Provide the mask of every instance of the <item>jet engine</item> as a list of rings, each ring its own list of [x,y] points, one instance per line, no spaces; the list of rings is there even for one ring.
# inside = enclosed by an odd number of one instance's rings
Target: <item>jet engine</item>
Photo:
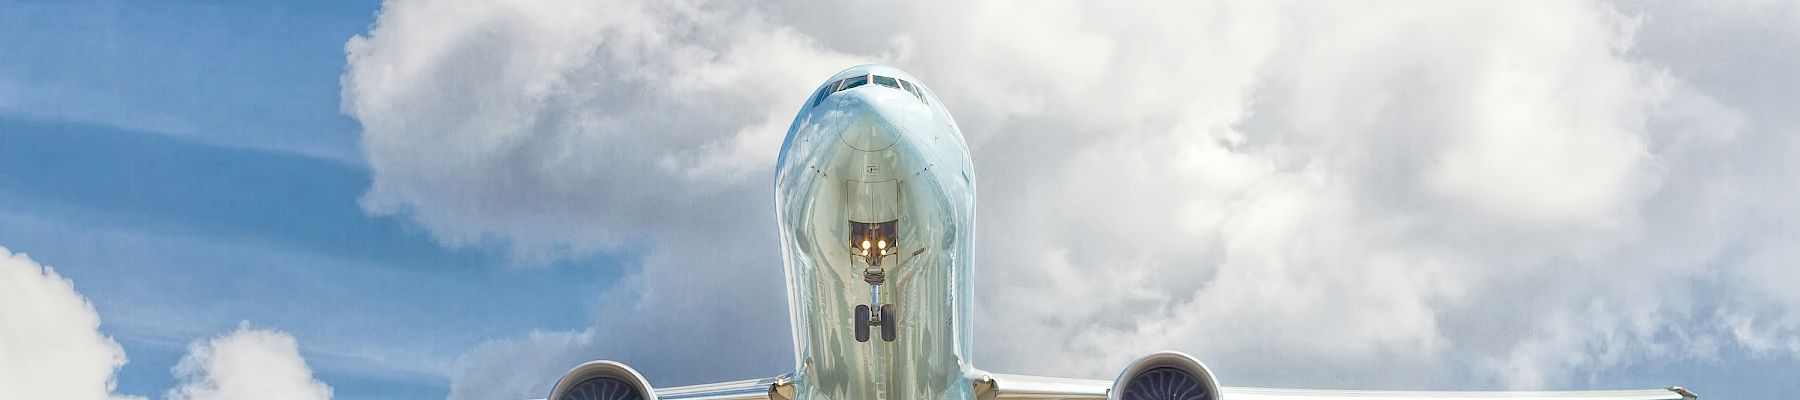
[[[655,400],[655,393],[647,380],[634,370],[624,364],[612,361],[599,360],[581,364],[564,375],[555,385],[547,400]]]
[[[1218,386],[1213,375],[1207,367],[1189,355],[1180,352],[1166,351],[1144,356],[1130,363],[1115,381],[1107,396],[1107,400],[1216,400],[1220,398]]]

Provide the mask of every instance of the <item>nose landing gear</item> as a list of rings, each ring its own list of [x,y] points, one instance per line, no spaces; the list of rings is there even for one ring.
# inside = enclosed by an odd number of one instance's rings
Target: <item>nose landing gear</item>
[[[883,341],[891,342],[895,340],[897,335],[896,321],[892,304],[881,304],[881,287],[885,280],[885,271],[877,264],[865,270],[864,280],[870,284],[870,304],[880,304],[879,309],[871,311],[871,305],[857,305],[854,318],[856,337],[857,342],[866,342],[870,339],[871,327],[879,326]]]
[[[896,321],[892,304],[883,304],[880,290],[885,281],[885,270],[882,266],[884,260],[897,254],[897,220],[880,223],[862,223],[851,221],[851,250],[854,257],[861,260],[866,266],[863,272],[863,278],[870,286],[870,302],[866,305],[857,305],[854,318],[855,337],[858,342],[866,342],[870,339],[871,327],[880,326],[882,341],[893,342],[897,335]],[[879,309],[871,309],[878,304]]]

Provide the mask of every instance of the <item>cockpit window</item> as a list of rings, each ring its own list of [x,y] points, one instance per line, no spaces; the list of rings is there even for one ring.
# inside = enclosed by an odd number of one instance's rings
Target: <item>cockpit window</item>
[[[839,91],[847,90],[864,85],[868,83],[867,76],[860,76],[847,79],[845,84]]]
[[[916,86],[904,80],[900,80],[903,89],[914,95],[916,97],[923,102],[924,98],[921,93]]]
[[[850,89],[867,84],[871,82],[883,86],[904,90],[912,94],[922,102],[926,101],[922,87],[903,80],[891,77],[871,75],[864,75],[848,78],[834,82],[821,89],[820,93],[816,95],[812,103],[815,107],[819,105],[833,93]]]
[[[864,79],[867,77],[852,77],[833,82],[825,86],[818,95],[813,104],[815,107],[822,103],[829,95],[848,88],[847,85],[854,81]]]
[[[874,76],[873,80],[876,84],[893,88],[899,89],[900,87],[896,79],[894,78],[882,76]]]
[[[812,106],[817,107],[832,91],[832,86],[836,86],[834,85],[829,85],[820,89],[818,93],[812,103]]]

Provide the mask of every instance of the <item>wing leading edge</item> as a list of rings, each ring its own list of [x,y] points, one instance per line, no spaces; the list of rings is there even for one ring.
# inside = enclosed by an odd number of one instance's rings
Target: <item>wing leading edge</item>
[[[1566,391],[1400,391],[1289,389],[1220,386],[1218,400],[1492,400],[1496,399],[1517,400],[1695,400],[1698,396],[1679,386],[1661,389]],[[1078,379],[990,373],[983,373],[975,382],[978,399],[1059,400],[1105,400],[1114,382],[1109,380]]]
[[[657,400],[790,400],[793,396],[793,386],[786,375],[776,377],[686,386],[653,389]]]

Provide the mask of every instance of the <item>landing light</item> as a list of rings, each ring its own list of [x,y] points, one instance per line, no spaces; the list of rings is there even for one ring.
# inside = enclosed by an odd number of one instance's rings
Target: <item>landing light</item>
[[[899,252],[900,244],[898,240],[898,220],[891,220],[883,222],[863,222],[849,221],[849,234],[848,241],[851,255],[859,258],[870,267],[880,267],[884,259]]]

